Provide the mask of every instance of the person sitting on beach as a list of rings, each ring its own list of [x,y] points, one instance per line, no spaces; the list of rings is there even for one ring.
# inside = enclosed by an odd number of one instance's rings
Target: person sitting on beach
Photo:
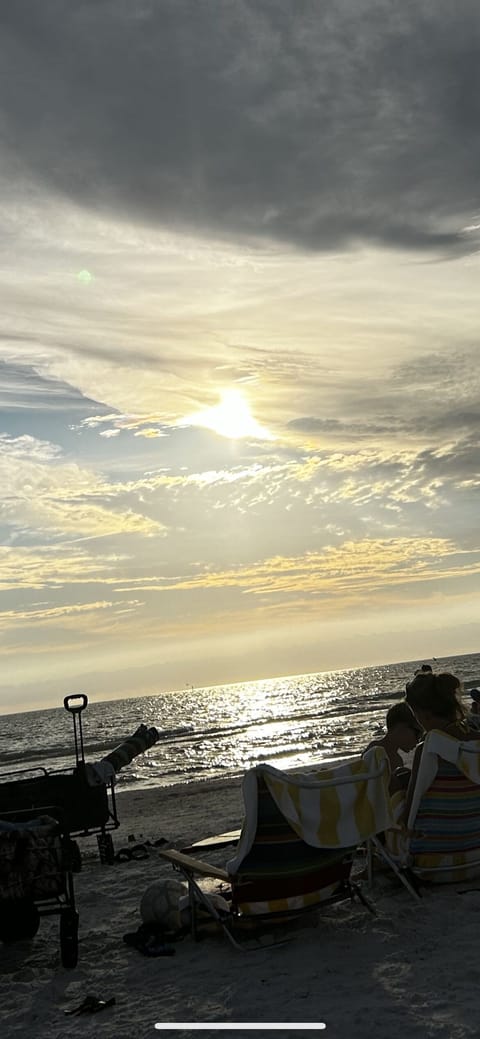
[[[411,708],[419,724],[427,733],[434,729],[443,732],[461,741],[479,739],[479,734],[472,729],[468,722],[468,716],[459,698],[461,683],[459,678],[449,673],[435,673],[420,673],[410,682],[406,697],[407,702]],[[405,823],[408,818],[423,748],[423,741],[418,744],[415,753],[410,780],[406,795],[405,808],[401,816]]]
[[[387,731],[384,737],[369,742],[366,751],[375,746],[383,746],[389,759],[391,771],[391,781],[390,786],[391,792],[398,789],[399,785],[405,785],[405,778],[409,773],[399,752],[409,753],[414,749],[422,732],[413,712],[407,702],[401,702],[391,707],[386,713],[386,725]]]
[[[418,674],[427,673],[432,673],[433,669],[429,663],[423,663],[420,668],[415,671],[414,676],[415,678]],[[413,679],[406,682],[406,689],[407,691]]]
[[[467,718],[468,723],[471,729],[480,730],[480,689],[476,688],[472,688],[469,692],[472,700]]]

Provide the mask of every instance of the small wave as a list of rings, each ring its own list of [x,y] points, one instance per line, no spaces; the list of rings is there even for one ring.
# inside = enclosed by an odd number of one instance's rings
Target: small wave
[[[375,736],[389,706],[404,696],[405,683],[415,671],[415,661],[380,667],[307,675],[250,683],[242,683],[185,693],[179,691],[151,696],[89,704],[83,727],[86,761],[97,761],[115,748],[143,720],[159,729],[159,741],[118,775],[118,788],[167,786],[174,783],[240,775],[249,765],[269,759],[281,766],[309,767],[312,761],[325,764],[354,756]],[[6,770],[44,768],[48,771],[72,769],[76,764],[73,733],[64,710],[58,709],[4,716],[0,741],[0,774],[4,782]],[[442,669],[453,670],[466,677],[480,674],[480,655],[442,660]]]
[[[71,759],[72,765],[76,763],[74,749],[69,749],[64,746],[53,745],[41,748],[37,746],[25,749],[18,749],[0,753],[0,763],[5,763],[35,761],[50,761],[60,759]],[[102,742],[91,744],[85,747],[85,756],[87,757],[103,753],[108,753],[112,749],[111,744],[106,744]]]
[[[159,737],[162,742],[166,740],[179,738],[186,735],[187,736],[191,734],[195,731],[193,726],[180,726],[172,729],[159,729]]]

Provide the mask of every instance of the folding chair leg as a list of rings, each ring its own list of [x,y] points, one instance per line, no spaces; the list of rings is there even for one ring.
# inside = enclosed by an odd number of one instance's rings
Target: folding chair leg
[[[419,902],[421,901],[421,897],[419,893],[408,878],[404,870],[401,869],[388,853],[385,848],[375,835],[370,840],[377,852],[391,868],[395,873],[400,881],[407,889],[415,900]]]
[[[194,878],[191,871],[181,866],[176,866],[186,878],[188,885],[189,898],[191,918],[191,931],[193,939],[198,941],[197,918],[196,911],[197,903],[201,903],[216,922],[220,925],[231,944],[239,950],[244,951],[243,947],[234,937],[228,925],[218,912],[216,908]]]
[[[362,891],[360,886],[354,882],[350,882],[350,886],[352,895],[352,900],[355,895],[364,907],[373,915],[376,915],[376,909],[365,896]]]
[[[222,928],[226,936],[232,945],[239,950],[244,951],[242,946],[234,937],[228,925],[218,912],[216,908],[192,876],[188,878],[189,890],[194,892],[193,900],[191,897],[191,904],[199,901],[206,909],[213,918]],[[192,910],[195,929],[196,929],[196,908],[192,905]]]
[[[373,845],[371,839],[368,839],[366,843],[367,859],[367,885],[370,891],[373,887]]]

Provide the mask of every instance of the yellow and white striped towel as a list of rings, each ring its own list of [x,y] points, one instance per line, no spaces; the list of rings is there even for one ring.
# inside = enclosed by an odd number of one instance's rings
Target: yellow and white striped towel
[[[383,748],[377,746],[366,752],[364,756],[330,768],[321,768],[300,774],[288,774],[265,764],[248,771],[244,777],[243,792],[245,807],[245,819],[235,856],[227,865],[228,872],[234,874],[252,846],[257,828],[257,786],[259,777],[263,779],[280,812],[298,836],[311,846],[325,849],[350,848],[391,826],[393,822],[388,788],[390,775],[388,759]]]

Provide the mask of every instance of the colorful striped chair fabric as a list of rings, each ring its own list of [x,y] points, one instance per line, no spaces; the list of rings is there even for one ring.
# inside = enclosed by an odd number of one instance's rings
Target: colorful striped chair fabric
[[[356,894],[370,907],[350,878],[353,859],[357,845],[392,825],[391,803],[388,790],[390,773],[387,757],[382,747],[373,747],[364,757],[327,769],[318,769],[299,775],[288,774],[267,765],[261,765],[247,772],[243,784],[245,816],[237,847],[224,872],[216,870],[216,878],[230,882],[232,913],[230,921],[221,920],[211,911],[233,942],[231,930],[235,923],[289,917],[327,902],[351,898]],[[197,899],[208,909],[208,897],[195,881],[195,874],[205,877],[209,875],[207,863],[172,850],[158,853],[182,871],[188,880],[192,906]],[[194,917],[191,930],[195,933]]]
[[[391,851],[420,878],[433,882],[451,882],[471,879],[480,875],[480,740],[461,741],[435,730],[428,734],[425,740],[406,832],[394,831],[388,835],[388,844]],[[394,814],[399,815],[402,809],[402,799],[397,794],[394,803]]]
[[[248,915],[286,912],[310,907],[333,896],[336,891],[344,888],[349,879],[353,857],[348,849],[320,850],[305,843],[292,828],[279,810],[263,778],[260,774],[257,780],[258,786],[257,827],[254,841],[250,849],[231,874],[229,866],[232,888],[232,902],[237,912]]]
[[[356,846],[374,834],[379,833],[392,822],[388,792],[389,770],[383,748],[373,748],[366,756],[330,769],[321,769],[293,776],[263,764],[247,773],[244,780],[245,821],[235,855],[226,865],[232,887],[232,902],[237,912],[248,916],[290,912],[309,908],[336,897],[351,897],[349,879]]]

